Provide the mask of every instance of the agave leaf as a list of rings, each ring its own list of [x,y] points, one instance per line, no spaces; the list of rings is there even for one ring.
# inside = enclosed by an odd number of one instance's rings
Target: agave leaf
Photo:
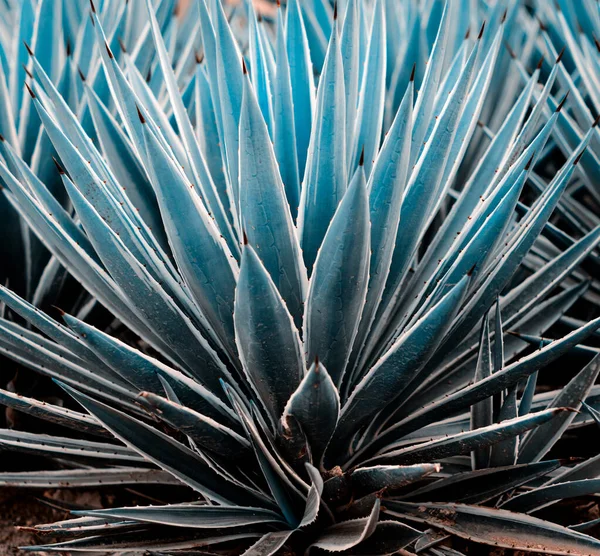
[[[382,334],[393,315],[407,272],[421,239],[429,212],[433,209],[435,193],[442,176],[466,97],[478,47],[476,45],[469,58],[452,93],[439,117],[424,150],[411,174],[402,203],[401,212],[402,218],[386,286],[378,314],[378,325],[372,331],[371,345]],[[413,128],[413,139],[417,123],[416,119]]]
[[[401,553],[400,551],[412,543],[423,534],[420,531],[402,523],[395,521],[385,521],[383,520],[378,522],[374,532],[365,540],[356,546],[346,551],[345,554],[358,556],[363,555],[365,556],[375,554],[381,555]]]
[[[518,495],[513,497],[502,504],[501,507],[509,510],[530,513],[541,509],[557,501],[565,499],[586,496],[593,494],[599,491],[600,483],[600,479],[582,479],[580,480],[554,483],[550,485],[546,485]]]
[[[432,118],[434,106],[435,94],[440,84],[450,30],[453,26],[456,15],[451,2],[445,2],[436,38],[431,50],[415,107],[415,120],[413,129],[410,166],[414,165],[420,153],[429,124]]]
[[[337,523],[323,530],[310,547],[319,548],[331,552],[342,552],[352,548],[358,545],[373,534],[377,526],[380,510],[381,502],[379,498],[376,498],[368,517],[351,520]]]
[[[251,416],[242,405],[239,398],[228,388],[231,401],[243,424],[247,434],[250,438],[257,458],[270,490],[287,522],[294,527],[300,523],[299,510],[304,504],[306,498],[291,482],[286,473],[285,469],[281,467],[263,440]]]
[[[115,468],[62,470],[54,471],[44,471],[5,473],[0,473],[0,485],[9,487],[30,488],[68,488],[97,487],[107,485],[154,484],[181,485],[182,483],[169,474],[160,470],[130,467]]]
[[[517,550],[543,550],[544,554],[563,555],[567,554],[585,556],[599,552],[600,544],[596,539],[544,520],[499,509],[457,504],[432,504],[428,503],[412,504],[391,501],[386,503],[385,513],[427,524],[472,541]]]
[[[161,242],[163,249],[167,250],[168,248],[162,229],[162,222],[156,198],[145,171],[136,156],[132,146],[119,125],[107,108],[100,100],[95,92],[86,82],[84,85],[87,103],[102,150],[118,182],[128,184],[127,193],[133,203],[140,211],[142,217],[152,232]]]
[[[323,480],[319,471],[309,463],[305,463],[305,468],[311,480],[311,485],[307,497],[306,505],[303,516],[298,528],[302,528],[307,527],[316,521],[321,507],[321,497],[323,492],[324,484]]]
[[[253,4],[251,2],[247,4],[248,20],[248,27],[249,57],[251,70],[251,77],[253,88],[256,93],[258,103],[270,135],[272,136],[273,132],[273,119],[272,84],[272,77],[270,71],[270,66],[268,61],[269,45],[263,43],[263,37]]]
[[[507,152],[515,138],[529,105],[533,88],[537,81],[538,72],[536,72],[529,81],[504,122],[466,184],[457,201],[444,221],[424,256],[417,269],[411,285],[415,287],[422,282],[421,276],[428,277],[437,269],[439,260],[450,250],[452,246],[462,234],[458,234],[468,222],[489,185],[495,178],[495,172],[498,167],[502,167],[503,159],[507,157]]]
[[[150,392],[142,392],[138,400],[152,413],[159,419],[169,424],[186,435],[199,446],[224,457],[236,459],[247,455],[247,451],[250,446],[249,442],[234,431],[207,416]]]
[[[497,443],[522,434],[551,420],[567,410],[564,408],[554,408],[544,411],[505,421],[472,431],[465,432],[445,439],[431,441],[415,446],[394,450],[393,444],[386,447],[384,452],[371,458],[368,463],[376,463],[390,461],[399,464],[409,464],[424,461],[438,460],[456,455],[468,453],[476,447],[483,447]]]
[[[400,209],[408,172],[408,159],[410,152],[410,136],[412,128],[412,111],[414,88],[414,82],[410,81],[397,114],[378,155],[368,182],[371,229],[371,255],[368,292],[357,336],[354,345],[350,369],[354,371],[352,363],[357,364],[360,359],[366,338],[373,324],[377,308],[381,300],[392,259],[400,217]]]
[[[13,322],[2,319],[0,323],[0,348],[5,355],[45,375],[66,381],[96,395],[122,404],[135,411],[132,401],[134,392],[123,386],[111,376],[101,376],[99,372],[90,371],[66,350],[60,346],[47,340],[42,336],[27,329]]]
[[[319,361],[315,361],[311,366],[297,389],[291,396],[287,403],[281,419],[284,428],[288,427],[287,421],[289,416],[294,418],[300,425],[309,442],[312,458],[316,465],[320,467],[325,449],[333,434],[338,420],[340,404],[339,395],[335,386],[326,369]]]
[[[302,181],[307,164],[307,155],[311,138],[315,100],[313,66],[303,18],[301,13],[299,0],[290,0],[287,5],[286,16],[286,44],[289,62],[291,87],[293,98],[294,119],[297,142],[297,151],[299,175]]]
[[[481,504],[548,474],[560,467],[560,462],[556,460],[542,462],[484,469],[452,475],[447,478],[436,481],[420,488],[406,495],[403,499],[416,502],[423,501],[444,502],[449,501],[468,504]]]
[[[600,371],[600,355],[597,355],[588,365],[569,382],[547,407],[567,407],[573,410],[570,414],[561,415],[560,419],[529,434],[524,440],[519,451],[519,462],[524,463],[540,460],[552,447],[573,420],[575,413],[581,406],[581,401],[586,398]]]
[[[361,165],[357,171],[329,226],[316,260],[307,295],[304,330],[307,359],[312,361],[317,357],[322,361],[333,381],[339,387],[342,381],[350,355],[367,294],[370,253],[370,233],[368,200],[364,172]]]
[[[106,428],[133,450],[142,454],[148,460],[165,470],[208,498],[226,504],[232,501],[243,505],[255,503],[267,507],[271,505],[269,500],[250,488],[227,480],[213,469],[201,455],[192,451],[165,434],[142,422],[76,391],[65,385],[60,385],[92,414],[101,421]]]
[[[357,117],[359,86],[359,76],[361,69],[359,60],[360,52],[360,14],[359,3],[355,0],[347,0],[340,38],[340,47],[343,63],[346,101],[346,119],[347,137],[346,141],[347,151],[347,161],[355,167],[356,165],[352,156],[355,145],[355,124]],[[343,8],[338,3],[338,11]]]
[[[358,163],[361,156],[365,159],[364,165],[366,175],[369,176],[379,149],[383,125],[385,101],[386,67],[387,56],[386,49],[386,37],[385,10],[383,0],[376,0],[373,10],[371,28],[369,34],[370,38],[359,97],[359,101],[354,134],[354,145],[350,168],[352,172]],[[347,125],[353,125],[354,120],[348,120]],[[363,148],[365,155],[360,155]]]
[[[238,247],[234,233],[216,190],[215,186],[197,142],[177,85],[169,58],[151,2],[147,0],[146,4],[150,20],[152,34],[169,97],[177,123],[195,179],[200,189],[207,208],[215,219],[222,234],[225,238],[231,251],[235,254]],[[149,152],[149,160],[153,159]]]
[[[386,445],[439,419],[445,418],[499,392],[508,387],[512,386],[550,362],[561,356],[594,332],[600,327],[600,318],[590,322],[561,339],[511,364],[487,378],[431,403],[391,427],[377,438],[368,449],[373,450]]]
[[[179,371],[127,345],[123,342],[69,315],[64,314],[63,318],[79,335],[81,340],[109,366],[140,390],[148,390],[161,393],[163,385],[159,378],[168,379],[170,387],[174,388],[177,395],[187,406],[216,420],[226,420],[229,424],[237,422],[235,415],[228,406],[203,386]]]
[[[166,230],[178,266],[205,318],[203,324],[214,339],[219,342],[231,357],[235,357],[232,316],[235,284],[238,271],[237,264],[205,206],[191,184],[187,183],[183,176],[147,126],[142,124],[151,180],[157,196]]]
[[[332,219],[347,188],[346,146],[346,115],[343,67],[336,20],[327,51],[327,55],[319,83],[314,117],[301,195],[298,225],[305,264],[310,276],[318,253]]]
[[[130,448],[108,443],[76,439],[4,429],[0,429],[0,444],[4,446],[46,455],[60,454],[66,457],[78,456],[83,458],[104,459],[111,459],[129,462],[143,462],[144,458],[140,457]]]
[[[297,328],[301,327],[307,277],[298,240],[287,201],[284,188],[267,127],[263,118],[254,92],[251,87],[247,76],[244,76],[244,91],[240,119],[239,146],[240,144],[239,179],[243,186],[240,190],[240,209],[242,226],[248,243],[253,247],[278,289],[296,323]]]
[[[107,436],[107,432],[103,428],[95,419],[85,414],[45,402],[39,401],[33,398],[26,397],[4,390],[0,389],[0,404],[5,406],[31,415],[49,422],[64,426],[78,431],[99,436]]]
[[[369,467],[360,467],[352,471],[351,478],[353,490],[358,497],[362,496],[383,490],[393,490],[418,481],[423,478],[434,473],[438,473],[441,468],[439,464],[434,464],[425,463],[421,464],[408,466],[386,465],[381,465]]]
[[[219,506],[209,505],[175,504],[173,505],[142,507],[128,507],[103,510],[81,511],[71,512],[75,515],[98,517],[109,517],[163,525],[204,529],[225,528],[232,528],[263,523],[282,523],[282,518],[277,513],[267,509],[241,506],[229,506],[223,505]]]
[[[210,76],[217,79],[224,142],[229,180],[232,190],[232,205],[235,209],[239,219],[240,210],[239,195],[240,190],[239,177],[239,120],[241,109],[243,90],[242,56],[227,20],[221,4],[215,2],[212,16],[216,45],[216,71]]]
[[[114,534],[105,536],[95,535],[91,537],[77,539],[46,545],[20,547],[21,550],[32,551],[61,552],[88,552],[95,553],[113,550],[126,551],[140,551],[181,550],[203,548],[229,542],[241,542],[260,536],[253,532],[234,533],[228,534],[224,531],[214,530],[206,534],[214,536],[200,536],[198,531],[183,531],[178,535],[174,533],[170,536],[166,535],[164,529],[147,526],[143,526],[131,532],[118,532]]]
[[[291,68],[286,43],[284,22],[281,10],[277,11],[276,73],[274,83],[273,138],[274,150],[279,167],[293,221],[296,222],[300,200],[300,192],[301,188],[296,129],[294,114],[294,103],[291,76]]]
[[[336,433],[336,443],[345,440],[379,411],[398,397],[411,380],[415,378],[431,356],[443,336],[464,298],[470,277],[465,276],[427,313],[410,329],[404,333],[378,363],[374,366],[370,370],[355,388],[342,410]]]
[[[255,543],[242,554],[242,556],[274,556],[285,544],[294,532],[292,529],[287,531],[270,532],[265,534]]]
[[[475,383],[490,376],[492,371],[491,362],[491,357],[489,330],[489,319],[487,314],[483,319],[480,340],[480,344],[475,375]],[[471,407],[471,430],[492,425],[493,421],[493,400],[491,397],[476,404]],[[472,465],[474,470],[488,467],[490,455],[490,448],[481,448],[473,451],[472,456]]]
[[[190,320],[137,260],[130,253],[117,235],[109,229],[91,204],[73,187],[65,180],[68,190],[80,217],[85,222],[96,249],[104,260],[110,267],[113,274],[132,303],[140,312],[145,321],[152,324],[156,329],[156,334],[162,336],[164,343],[168,343],[172,350],[176,348],[178,361],[185,361],[186,367],[197,372],[199,368],[211,368],[216,374],[211,376],[215,383],[219,375],[230,378],[229,373],[219,359],[206,340],[194,326]],[[135,273],[144,279],[133,282],[129,280]],[[205,373],[201,376],[204,381],[209,380],[209,376]]]
[[[554,179],[551,184],[532,208],[529,215],[522,220],[516,230],[508,241],[508,246],[501,251],[499,263],[495,265],[491,263],[492,270],[485,276],[480,279],[479,288],[462,311],[462,315],[454,325],[454,332],[449,335],[446,341],[451,345],[460,336],[464,336],[463,330],[472,328],[485,312],[486,308],[490,306],[490,297],[495,298],[505,286],[543,228],[554,209],[574,171],[580,154],[586,147],[591,135],[589,133],[585,141],[581,144]]]
[[[5,287],[0,286],[0,300],[18,314],[29,322],[39,330],[55,341],[68,348],[70,352],[79,357],[89,365],[105,370],[105,365],[71,333],[71,331]]]
[[[298,331],[286,306],[269,274],[250,245],[244,245],[241,268],[236,294],[234,318],[238,348],[242,362],[248,381],[252,385],[263,405],[267,409],[272,422],[276,423],[283,412],[287,401],[300,383],[305,372],[305,365],[302,347]]]

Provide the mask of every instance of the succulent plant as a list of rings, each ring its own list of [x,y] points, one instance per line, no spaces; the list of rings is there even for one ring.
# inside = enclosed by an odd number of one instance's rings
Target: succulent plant
[[[34,528],[55,539],[28,551],[271,555],[312,553],[391,554],[406,549],[429,555],[461,554],[445,542],[455,537],[495,546],[555,554],[600,554],[600,541],[585,533],[595,522],[565,526],[542,519],[535,513],[564,499],[597,493],[599,456],[577,463],[549,458],[565,430],[593,422],[600,409],[600,358],[593,337],[598,334],[598,215],[583,209],[582,195],[598,196],[597,59],[590,48],[600,20],[591,0],[556,15],[551,2],[428,2],[293,0],[259,17],[250,2],[232,9],[215,0],[196,0],[183,20],[172,17],[174,0],[103,1],[85,8],[72,0],[4,0],[8,7],[0,36],[1,177],[6,234],[35,234],[55,271],[69,276],[122,324],[109,330],[89,322],[87,311],[51,313],[36,307],[36,273],[27,273],[28,288],[0,286],[0,354],[55,380],[72,401],[60,407],[0,390],[0,403],[73,431],[54,435],[0,429],[0,446],[48,456],[48,470],[0,474],[0,484],[32,488],[70,488],[124,485],[151,490],[155,505],[74,510],[72,519]],[[576,368],[556,391],[536,393],[537,374],[565,355]],[[585,305],[590,321],[568,315],[577,302]],[[558,322],[568,333],[552,341],[543,338]],[[571,40],[575,22],[588,15],[577,44]],[[554,52],[561,37],[569,37],[565,53]],[[14,242],[17,260],[30,256]]]

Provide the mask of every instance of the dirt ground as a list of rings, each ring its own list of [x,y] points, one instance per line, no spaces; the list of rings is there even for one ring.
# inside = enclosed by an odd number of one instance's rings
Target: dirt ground
[[[0,556],[13,556],[26,554],[19,551],[17,547],[35,544],[41,540],[36,538],[30,531],[18,529],[20,527],[26,527],[60,520],[69,517],[66,512],[54,509],[36,499],[35,495],[41,493],[35,492],[18,491],[13,489],[0,489]],[[60,494],[60,500],[96,506],[100,506],[100,494],[92,492],[72,493],[63,490]],[[48,498],[58,498],[58,491],[48,491],[42,494]]]

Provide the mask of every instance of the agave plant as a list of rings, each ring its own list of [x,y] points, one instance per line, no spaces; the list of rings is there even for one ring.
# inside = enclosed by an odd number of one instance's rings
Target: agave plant
[[[600,410],[600,358],[593,342],[598,330],[598,217],[591,210],[582,215],[582,190],[597,196],[599,130],[594,123],[597,62],[585,45],[600,23],[590,0],[581,3],[589,19],[578,68],[553,46],[574,24],[554,26],[551,2],[425,2],[292,0],[259,18],[250,2],[232,9],[215,0],[197,0],[183,21],[172,17],[172,0],[103,1],[85,9],[72,1],[11,1],[2,38],[0,89],[3,107],[0,171],[6,212],[42,244],[55,271],[66,273],[122,324],[110,331],[91,324],[85,312],[42,312],[28,289],[0,287],[0,301],[8,309],[0,322],[0,354],[55,380],[74,404],[60,407],[0,390],[0,403],[73,431],[59,436],[1,429],[0,445],[49,457],[48,470],[0,474],[0,484],[33,488],[68,488],[126,485],[149,490],[157,505],[74,510],[72,519],[34,529],[55,539],[28,551],[272,555],[326,551],[353,554],[392,554],[405,549],[429,555],[461,554],[448,540],[459,538],[495,546],[555,554],[600,555],[600,542],[584,532],[596,522],[561,526],[535,514],[559,501],[600,492],[600,456],[574,464],[552,458],[551,450],[565,431],[594,421]],[[564,355],[575,370],[559,390],[536,394],[537,375]],[[573,330],[553,341],[542,338],[556,323]],[[579,302],[595,320],[581,321],[567,314]],[[7,48],[16,20],[26,45]],[[25,97],[6,86],[26,77]],[[51,17],[52,34],[38,22]]]

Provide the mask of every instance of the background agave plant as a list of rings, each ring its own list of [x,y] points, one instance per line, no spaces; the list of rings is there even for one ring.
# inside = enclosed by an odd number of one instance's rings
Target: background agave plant
[[[160,505],[76,510],[74,518],[35,529],[55,539],[29,551],[274,554],[328,551],[352,554],[391,554],[404,549],[430,555],[460,554],[447,539],[462,538],[489,545],[555,554],[600,554],[600,542],[584,532],[596,522],[563,526],[540,518],[540,511],[564,499],[598,493],[600,456],[573,463],[553,458],[551,450],[566,430],[594,421],[600,408],[598,347],[598,210],[598,59],[592,48],[600,23],[593,0],[557,10],[551,2],[426,2],[293,0],[258,17],[251,3],[232,9],[215,0],[196,0],[184,19],[173,18],[173,0],[104,1],[88,6],[73,1],[5,1],[0,54],[2,211],[9,287],[1,287],[0,353],[56,381],[70,397],[62,407],[0,390],[1,403],[64,428],[53,435],[2,429],[1,446],[49,457],[47,470],[0,474],[1,484],[34,488],[67,488],[127,485],[145,492]],[[566,365],[560,389],[536,393],[538,375],[555,362]],[[39,290],[73,303],[56,320]],[[89,308],[101,306],[117,320],[109,329],[92,317]],[[564,332],[557,340],[543,339],[548,330]]]

